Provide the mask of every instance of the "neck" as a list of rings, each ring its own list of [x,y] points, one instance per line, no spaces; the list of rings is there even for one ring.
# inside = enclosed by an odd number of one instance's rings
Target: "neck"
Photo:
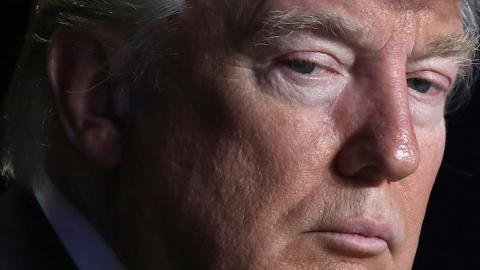
[[[47,156],[47,161],[45,170],[52,183],[92,225],[102,236],[105,240],[114,250],[118,254],[118,242],[116,239],[114,230],[118,212],[116,208],[117,203],[117,191],[114,173],[101,171],[92,167],[78,156],[79,155],[66,144],[59,143],[52,147]],[[63,141],[58,138],[57,142]]]
[[[159,230],[163,225],[155,223],[152,217],[159,213],[148,212],[149,207],[142,198],[141,192],[136,192],[133,183],[136,177],[119,177],[130,174],[123,172],[106,172],[97,169],[84,160],[66,144],[58,143],[48,155],[47,173],[53,183],[87,219],[104,238],[122,261],[130,269],[174,269],[168,262],[165,250],[165,242]]]

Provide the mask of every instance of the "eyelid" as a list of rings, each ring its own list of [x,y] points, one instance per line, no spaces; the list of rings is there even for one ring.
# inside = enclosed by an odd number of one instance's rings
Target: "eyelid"
[[[459,67],[458,62],[453,59],[449,58],[444,58],[437,57],[431,58],[417,60],[413,62],[407,63],[407,74],[412,74],[418,72],[430,72],[442,77],[448,80],[448,85],[451,86],[456,79],[459,71]]]
[[[407,73],[407,78],[416,78],[424,80],[431,82],[433,86],[440,90],[444,92],[448,92],[451,88],[452,82],[449,78],[434,71],[417,71],[415,72]]]
[[[297,32],[290,35],[276,38],[269,46],[270,48],[280,52],[317,52],[326,54],[332,57],[340,64],[348,68],[352,66],[355,60],[355,54],[352,48],[349,47],[340,41],[327,38],[323,38],[299,32]]]
[[[330,72],[345,75],[346,73],[340,61],[334,56],[327,53],[316,51],[295,51],[297,52],[288,53],[283,55],[278,58],[280,62],[284,62],[290,60],[297,59],[303,61],[310,62],[316,65],[320,68],[324,69]]]

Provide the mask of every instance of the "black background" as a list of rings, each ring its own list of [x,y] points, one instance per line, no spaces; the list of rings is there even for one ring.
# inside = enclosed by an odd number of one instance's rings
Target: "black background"
[[[479,123],[480,109],[480,96],[475,94],[468,106],[448,118],[447,148],[444,163],[434,187],[426,216],[414,269],[418,270],[457,269],[480,269],[480,182],[480,127]],[[21,47],[29,20],[31,2],[23,0],[2,0],[2,17],[0,15],[1,39],[0,58],[1,63],[0,80],[0,95],[2,99],[8,88]],[[0,184],[0,193],[5,185]],[[1,127],[0,132],[4,131]]]

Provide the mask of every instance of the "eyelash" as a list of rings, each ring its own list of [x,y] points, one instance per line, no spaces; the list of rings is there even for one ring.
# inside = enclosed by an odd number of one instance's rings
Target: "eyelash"
[[[309,75],[313,73],[315,72],[313,71],[329,71],[333,73],[337,73],[334,71],[324,66],[318,64],[312,61],[302,59],[292,58],[294,59],[289,59],[281,61],[282,64],[286,66],[290,69],[300,74],[305,75]],[[305,68],[304,72],[302,72],[301,68]]]
[[[429,90],[424,92],[420,91],[416,91],[422,94],[429,94],[434,95],[438,94],[445,95],[447,94],[451,87],[451,83],[448,78],[433,71],[418,71],[420,72],[415,72],[407,74],[407,85],[409,80],[417,80],[418,83],[419,81],[428,82],[430,85]],[[411,88],[409,84],[409,88]]]
[[[432,91],[432,87],[435,88],[434,84],[431,81],[420,78],[416,78],[414,77],[412,78],[407,78],[407,85],[409,88],[422,94],[425,94]],[[424,90],[421,86],[420,88],[422,89],[414,89],[415,85],[413,84],[417,84],[420,83],[427,83],[428,88]]]
[[[275,61],[277,66],[287,75],[287,79],[292,80],[300,85],[307,85],[315,81],[321,80],[325,83],[325,80],[330,80],[339,75],[340,64],[338,62],[335,58],[327,54],[318,52],[300,52],[292,54],[285,57],[281,57]]]

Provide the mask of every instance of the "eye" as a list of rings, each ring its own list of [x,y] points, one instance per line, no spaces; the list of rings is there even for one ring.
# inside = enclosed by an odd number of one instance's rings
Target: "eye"
[[[414,90],[423,94],[429,92],[431,89],[433,85],[433,83],[427,80],[418,78],[409,78],[408,80],[407,78],[407,83],[408,87]]]
[[[259,74],[263,80],[261,82],[269,83],[266,88],[272,90],[274,94],[278,94],[288,102],[310,106],[317,105],[329,100],[338,94],[344,88],[348,81],[348,77],[343,65],[331,54],[320,51],[293,51],[274,57],[268,58],[265,65],[260,65]]]
[[[294,71],[303,75],[307,75],[311,74],[318,68],[320,67],[314,63],[309,61],[298,59],[289,59],[284,61],[284,64],[290,69]]]

